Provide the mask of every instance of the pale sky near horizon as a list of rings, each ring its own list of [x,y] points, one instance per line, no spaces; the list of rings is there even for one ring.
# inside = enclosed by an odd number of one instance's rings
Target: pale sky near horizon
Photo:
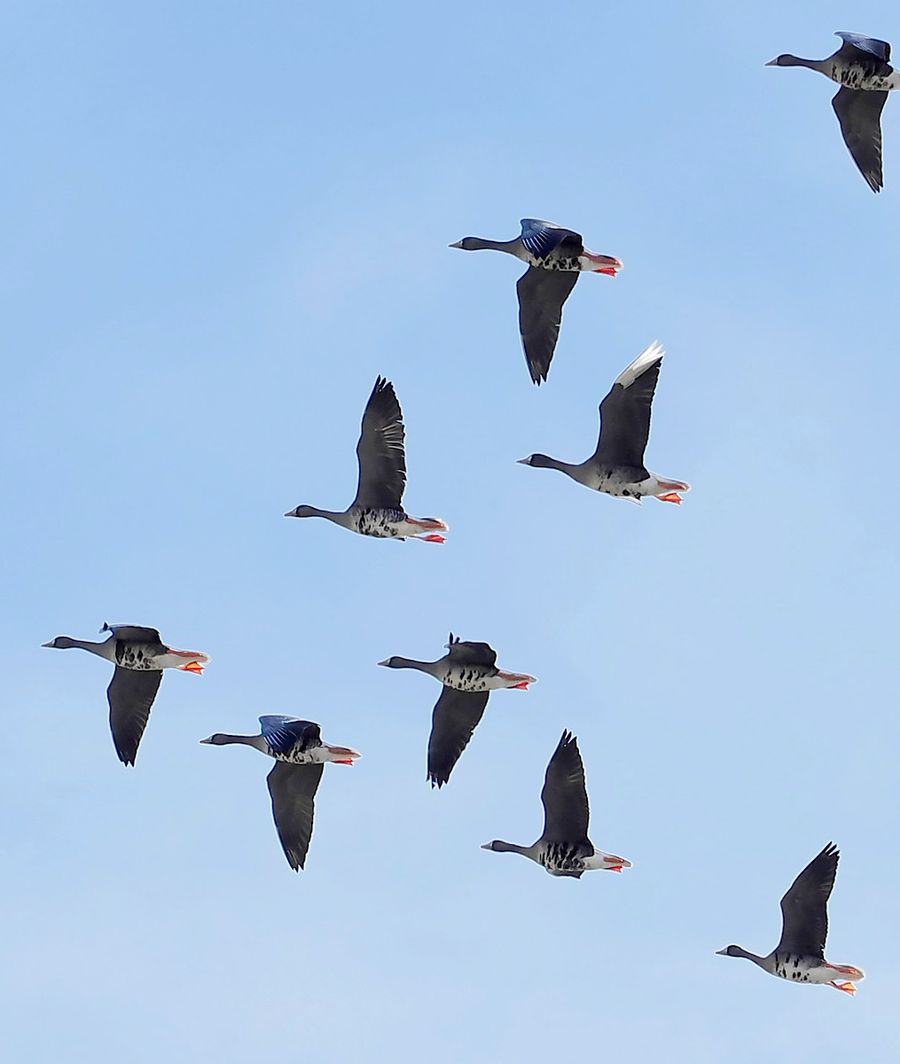
[[[811,72],[764,67],[779,52],[825,57],[843,29],[900,41],[900,20],[888,3],[628,4],[495,0],[436,9],[412,2],[75,4],[9,1],[0,12],[5,162],[0,170],[4,355],[4,607],[0,612],[5,721],[0,1057],[15,1064],[291,1061],[454,1064],[535,1063],[562,1056],[685,1064],[898,1059],[896,600],[897,596],[896,237],[900,223],[900,101],[884,108],[885,192],[873,196],[846,153],[830,103],[835,87]],[[618,372],[655,338],[666,347],[647,457],[649,468],[693,484],[681,508],[647,501],[640,508],[588,492],[556,473],[514,464],[535,450],[578,462],[596,445],[597,406]],[[514,260],[446,248],[465,234],[509,239],[527,215],[577,228],[589,248],[624,260],[619,278],[584,276],[569,301],[548,384],[531,385],[517,335]],[[377,541],[281,514],[301,502],[339,509],[353,498],[359,417],[377,374],[392,379],[406,418],[410,513],[441,515],[452,528],[445,546]],[[198,746],[211,731],[254,732],[259,714],[281,712],[320,721],[325,739],[363,751],[356,766],[325,769],[306,872],[290,872],[274,834],[265,779],[271,763],[253,751]],[[530,692],[499,692],[444,790],[427,787],[424,758],[436,683],[374,665],[391,654],[435,658],[450,632],[493,643],[502,666],[540,678]],[[60,633],[92,639],[103,621],[156,625],[169,643],[210,654],[205,677],[166,673],[134,770],[119,765],[107,732],[106,662],[39,646]],[[779,900],[796,874],[832,838],[843,852],[830,907],[829,959],[868,971],[855,999],[826,988],[794,987],[714,951],[732,942],[764,954],[779,940]],[[540,834],[542,773],[564,727],[577,733],[586,768],[595,844],[635,862],[624,874],[556,880],[528,861],[478,849],[494,836],[528,844]]]

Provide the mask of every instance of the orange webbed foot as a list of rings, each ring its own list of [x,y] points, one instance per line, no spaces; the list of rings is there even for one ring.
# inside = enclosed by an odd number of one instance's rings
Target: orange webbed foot
[[[679,505],[682,503],[682,497],[675,492],[671,492],[663,495],[656,496],[660,501],[672,503]]]
[[[857,989],[853,983],[849,982],[838,983],[836,982],[831,982],[830,985],[837,989],[850,994],[851,996],[855,994]]]
[[[203,665],[196,661],[191,661],[182,666],[178,666],[179,670],[188,672],[199,675],[202,675],[203,671]]]

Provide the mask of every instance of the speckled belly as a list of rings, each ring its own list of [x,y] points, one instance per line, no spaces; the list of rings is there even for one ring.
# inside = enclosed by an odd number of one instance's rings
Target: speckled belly
[[[356,531],[361,534],[378,538],[394,538],[406,534],[404,530],[406,515],[403,511],[395,510],[378,510],[369,509],[360,511],[356,520]]]
[[[124,668],[136,671],[161,671],[157,662],[157,657],[148,646],[117,641],[115,649],[116,664]]]
[[[539,258],[534,256],[530,256],[528,262],[534,267],[553,271],[576,272],[580,272],[581,268],[578,258],[561,258],[553,256],[545,258]]]
[[[873,74],[870,69],[860,65],[845,67],[832,66],[831,79],[847,88],[871,91],[887,91],[898,87],[898,76],[896,72],[888,75]]]
[[[600,472],[596,490],[603,492],[615,497],[640,498],[650,489],[652,478],[646,477],[637,479],[637,471],[617,471]]]
[[[447,686],[466,692],[478,692],[491,689],[490,681],[495,673],[487,674],[483,668],[471,667],[455,667],[448,670],[442,682]]]

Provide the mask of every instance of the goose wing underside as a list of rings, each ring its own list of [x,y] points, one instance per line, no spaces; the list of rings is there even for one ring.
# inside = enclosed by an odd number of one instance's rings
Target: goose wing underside
[[[888,97],[888,92],[850,89],[843,86],[832,99],[832,104],[840,125],[843,138],[854,162],[873,192],[879,192],[883,185],[881,114]]]
[[[595,458],[599,463],[643,468],[644,455],[649,437],[652,405],[661,366],[661,356],[629,384],[625,386],[617,380],[599,407],[601,424]]]
[[[137,671],[117,666],[107,690],[112,738],[119,759],[126,765],[133,765],[162,677],[162,670]]]
[[[378,377],[365,409],[357,449],[359,472],[358,486],[354,505],[365,508],[401,510],[403,492],[406,484],[405,433],[401,410],[392,384],[384,378]]]
[[[427,767],[429,781],[440,789],[447,782],[456,763],[469,742],[476,727],[481,720],[489,697],[489,692],[465,692],[444,686],[433,712],[431,735],[429,739]]]
[[[532,381],[538,385],[547,379],[558,338],[562,317],[562,310],[578,279],[578,272],[551,270],[529,266],[528,270],[517,281],[517,290],[519,309],[519,329],[526,359]]]
[[[323,774],[324,764],[296,765],[279,761],[268,774],[267,782],[272,802],[273,818],[284,853],[292,869],[296,871],[304,867],[313,829],[315,795]]]
[[[547,768],[541,798],[545,814],[543,840],[547,842],[574,845],[581,856],[589,856],[594,852],[588,836],[589,809],[583,765],[576,738],[565,730]]]
[[[797,877],[781,901],[783,924],[782,937],[776,950],[806,956],[823,958],[828,927],[827,903],[833,888],[839,856],[838,848],[830,842]]]

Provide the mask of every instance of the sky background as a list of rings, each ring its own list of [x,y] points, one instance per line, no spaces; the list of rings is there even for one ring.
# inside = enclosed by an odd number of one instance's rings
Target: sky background
[[[762,65],[776,54],[830,55],[838,29],[900,39],[896,10],[886,3],[457,2],[448,9],[408,2],[74,4],[8,0],[0,12],[4,162],[0,175],[4,502],[1,628],[5,753],[2,783],[0,1026],[4,1059],[28,1064],[279,1060],[532,1064],[564,1053],[673,1064],[804,1059],[895,1060],[898,1039],[896,599],[898,345],[887,314],[896,306],[900,215],[900,103],[884,112],[886,191],[872,196],[844,149],[823,77]],[[656,398],[647,465],[694,486],[683,506],[632,505],[591,493],[558,474],[514,464],[534,450],[579,462],[595,448],[598,404],[621,369],[656,337],[667,349]],[[587,247],[625,261],[619,278],[584,276],[571,297],[548,385],[531,386],[516,331],[515,261],[446,249],[464,234],[512,238],[523,215],[549,219],[583,232]],[[339,510],[354,496],[359,419],[377,373],[394,381],[406,423],[410,513],[441,515],[452,527],[446,546],[383,542],[280,515],[301,502]],[[290,872],[274,833],[265,778],[271,764],[253,751],[198,746],[211,731],[253,732],[263,712],[319,720],[325,739],[364,752],[357,766],[325,770],[306,872]],[[58,633],[93,639],[103,621],[157,625],[165,641],[212,655],[205,677],[166,673],[134,770],[119,765],[108,736],[105,662],[39,647]],[[389,654],[437,658],[449,631],[494,645],[502,667],[540,677],[530,692],[498,692],[446,789],[425,783],[425,750],[437,685],[427,677],[375,668]],[[827,956],[868,971],[856,1000],[826,988],[794,988],[713,952],[732,942],[766,954],[780,936],[779,897],[828,839],[841,845]],[[540,834],[542,773],[564,726],[576,732],[586,765],[594,843],[635,862],[627,873],[558,881],[524,860],[478,849],[494,836],[528,844]]]

